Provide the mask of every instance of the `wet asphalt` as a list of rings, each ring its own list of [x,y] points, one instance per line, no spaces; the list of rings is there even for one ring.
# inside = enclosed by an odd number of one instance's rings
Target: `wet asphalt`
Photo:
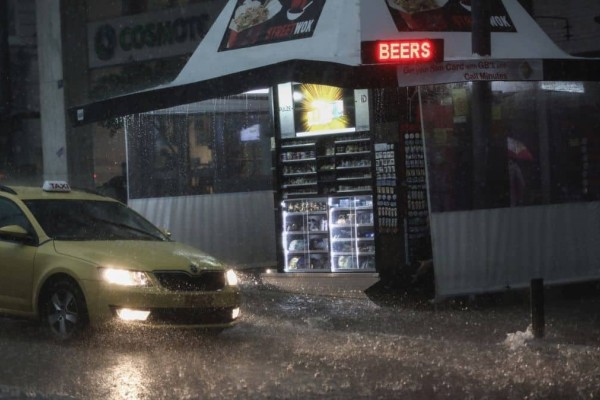
[[[593,290],[584,296],[561,295],[549,296],[546,306],[546,327],[544,339],[532,339],[527,330],[530,320],[527,297],[523,295],[459,299],[434,306],[426,302],[382,290],[370,291],[368,296],[333,296],[285,292],[261,283],[256,277],[246,276],[242,289],[244,302],[240,324],[214,338],[195,331],[143,331],[126,328],[87,334],[82,340],[67,344],[57,343],[46,336],[34,322],[0,319],[0,399],[260,399],[322,399],[600,399],[600,295]]]

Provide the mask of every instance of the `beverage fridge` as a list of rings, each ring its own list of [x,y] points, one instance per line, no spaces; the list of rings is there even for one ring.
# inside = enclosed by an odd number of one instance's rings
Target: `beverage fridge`
[[[371,195],[324,197],[283,200],[282,205],[283,215],[282,240],[286,272],[349,272],[356,271],[371,272],[375,271],[375,235],[373,209],[373,200]]]

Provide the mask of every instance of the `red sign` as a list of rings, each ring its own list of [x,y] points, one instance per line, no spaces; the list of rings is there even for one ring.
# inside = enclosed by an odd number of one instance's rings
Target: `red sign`
[[[238,0],[227,30],[222,40],[219,51],[223,51],[255,46],[272,43],[312,37],[325,5],[325,0],[289,0],[285,1],[277,0]]]
[[[420,40],[418,41],[403,41],[381,42],[377,42],[377,60],[380,62],[392,62],[415,61],[427,61],[431,60],[433,53],[432,43],[428,40]]]
[[[443,61],[443,52],[444,54],[443,40],[439,39],[406,39],[402,40],[391,40],[371,42],[362,42],[362,59],[364,64],[385,64],[390,63],[394,64],[409,63],[415,63],[438,62]]]

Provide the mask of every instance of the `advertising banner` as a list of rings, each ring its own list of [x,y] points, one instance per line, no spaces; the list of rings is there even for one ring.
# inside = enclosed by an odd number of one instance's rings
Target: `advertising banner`
[[[470,32],[472,29],[471,0],[385,0],[399,32],[422,31]],[[490,9],[490,20],[491,32],[516,32],[516,29],[506,9],[500,0],[484,0],[489,1]]]
[[[480,81],[534,81],[543,79],[543,62],[539,60],[473,60],[435,63],[424,65],[407,65],[398,67],[398,81],[400,86],[425,85],[457,82]]]
[[[179,8],[169,9],[157,12],[121,17],[109,20],[96,21],[88,23],[87,27],[89,68],[96,68],[182,55],[192,53],[197,47],[208,31],[218,14],[219,10],[216,2],[186,6],[184,14]]]
[[[312,37],[322,12],[326,0],[238,0],[225,34],[219,47],[219,51],[223,51],[292,40]]]
[[[308,136],[334,133],[355,132],[355,117],[354,110],[355,102],[353,89],[345,89],[326,85],[304,84],[295,84],[293,88],[295,123],[296,136]]]

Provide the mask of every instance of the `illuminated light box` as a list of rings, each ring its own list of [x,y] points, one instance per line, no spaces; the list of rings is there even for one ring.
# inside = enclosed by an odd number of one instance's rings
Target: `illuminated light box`
[[[405,40],[389,40],[362,42],[362,60],[363,64],[392,64],[415,63],[440,62],[444,61],[444,44],[443,39],[407,39]]]
[[[365,132],[370,130],[370,120],[369,89],[351,89],[316,84],[288,83],[277,85],[277,96],[279,112],[280,134],[282,138],[290,138],[343,133]]]
[[[296,135],[298,137],[328,134],[352,132],[356,132],[355,121],[355,99],[353,90],[324,85],[310,84],[296,84],[292,86],[293,98],[294,119]]]

